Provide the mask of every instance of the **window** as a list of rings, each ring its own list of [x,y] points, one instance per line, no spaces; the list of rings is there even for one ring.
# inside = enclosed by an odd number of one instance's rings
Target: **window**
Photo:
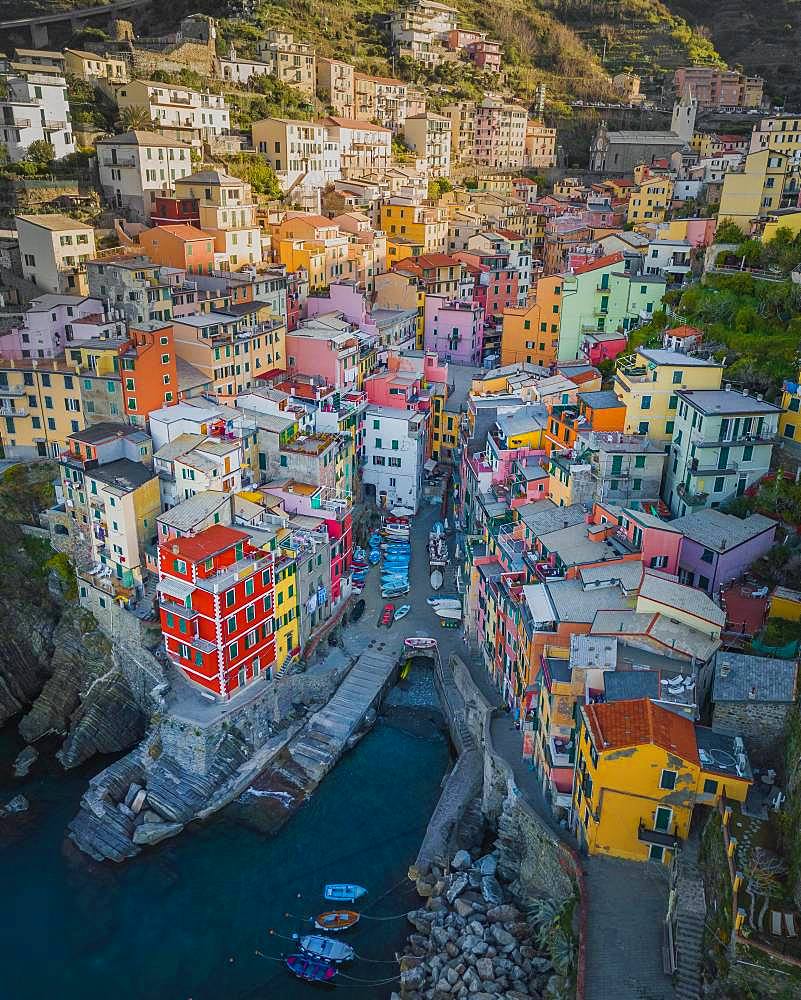
[[[668,434],[672,434],[674,430],[674,421],[667,421],[666,424],[666,433]]]
[[[256,615],[256,610],[255,605],[251,605],[246,608],[246,621],[251,622],[255,619]]]
[[[646,460],[645,456],[640,455],[635,457],[635,468],[644,468]]]
[[[753,446],[749,445],[744,448],[742,462],[748,462],[752,461],[753,455]]]
[[[238,642],[232,642],[229,648],[229,660],[232,661],[237,658],[238,654]]]
[[[680,370],[673,373],[672,379],[672,383],[675,385],[681,384],[683,381],[683,371]]]
[[[668,410],[674,410],[677,408],[678,398],[676,395],[670,395],[668,403]]]
[[[713,492],[718,493],[723,490],[725,481],[724,477],[715,477],[714,483]]]
[[[669,830],[670,822],[672,818],[672,809],[660,806],[656,809],[654,827],[656,831],[666,832]]]
[[[641,405],[641,409],[646,410],[650,409],[651,405],[652,398],[650,395],[642,396]]]
[[[226,620],[226,626],[227,634],[233,634],[236,630],[236,616],[235,614]]]
[[[244,587],[245,595],[250,597],[254,592],[254,581],[252,577],[245,581]]]
[[[667,567],[668,563],[668,557],[664,555],[650,557],[650,567],[659,569]]]
[[[701,560],[709,564],[712,564],[714,560],[714,554],[712,550],[705,548],[701,556]]]
[[[660,787],[662,789],[671,790],[675,788],[677,776],[677,772],[665,769],[661,772]]]
[[[175,571],[182,574],[186,574],[186,565],[185,561],[176,558],[173,562],[173,567]]]
[[[635,478],[633,481],[633,491],[638,492],[642,489],[642,480]]]
[[[227,591],[225,597],[225,603],[226,607],[230,607],[234,605],[235,601],[235,589],[230,589],[232,590]]]
[[[710,582],[709,578],[699,574],[698,583],[699,588],[707,592],[709,591]]]
[[[638,426],[638,432],[641,434],[647,434],[649,427],[649,421],[641,421]]]
[[[649,860],[652,860],[662,862],[664,854],[664,847],[652,844],[649,847]]]

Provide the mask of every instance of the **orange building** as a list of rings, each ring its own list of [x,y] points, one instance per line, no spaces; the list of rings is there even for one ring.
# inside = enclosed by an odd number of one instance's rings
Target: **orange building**
[[[129,327],[130,344],[121,352],[119,359],[119,374],[121,378],[125,412],[131,423],[141,426],[146,424],[148,415],[153,411],[178,402],[179,391],[173,326],[169,323],[153,322]]]
[[[552,275],[537,279],[532,300],[524,307],[503,309],[500,366],[522,363],[538,364],[547,367],[555,363],[558,354],[563,280],[561,275]]]
[[[577,403],[564,405],[548,405],[548,425],[543,437],[546,453],[550,455],[553,448],[562,449],[572,448],[579,433],[585,431],[608,432],[623,431],[625,425],[626,407],[612,390],[597,390],[593,391],[582,391],[577,394]]]
[[[214,268],[214,237],[200,229],[186,224],[156,226],[140,234],[139,241],[145,253],[153,262],[161,265],[184,269],[189,273],[210,273]]]

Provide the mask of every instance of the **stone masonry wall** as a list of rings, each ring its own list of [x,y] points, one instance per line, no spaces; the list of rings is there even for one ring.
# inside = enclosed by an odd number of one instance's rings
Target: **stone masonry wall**
[[[717,702],[714,707],[713,724],[715,728],[723,729],[742,736],[752,765],[759,766],[770,765],[776,767],[781,763],[781,754],[789,712],[792,706],[785,703],[771,703],[739,702],[725,703]]]

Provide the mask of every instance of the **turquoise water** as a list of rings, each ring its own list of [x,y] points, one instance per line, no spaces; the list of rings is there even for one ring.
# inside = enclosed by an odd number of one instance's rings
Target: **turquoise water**
[[[324,910],[319,893],[325,881],[357,881],[369,887],[373,915],[394,915],[412,907],[416,898],[404,876],[417,851],[449,762],[445,737],[430,731],[422,738],[381,721],[325,780],[316,794],[272,837],[258,829],[258,802],[244,809],[237,805],[122,867],[89,863],[63,835],[91,775],[102,768],[101,761],[67,774],[44,753],[26,780],[13,780],[9,767],[21,746],[12,727],[0,732],[0,803],[22,791],[31,801],[31,811],[20,820],[0,820],[0,885],[3,889],[4,917],[0,943],[0,997],[16,1000],[243,1000],[287,1000],[318,995],[318,989],[291,978],[279,964],[254,953],[277,956],[292,944],[269,936],[270,927],[289,935],[301,923],[284,918],[286,911],[305,916]],[[405,919],[364,920],[345,937],[365,957],[390,960],[407,932]],[[394,986],[374,982],[397,974],[397,965],[356,962],[345,971],[374,985],[339,979],[337,997],[388,997]]]

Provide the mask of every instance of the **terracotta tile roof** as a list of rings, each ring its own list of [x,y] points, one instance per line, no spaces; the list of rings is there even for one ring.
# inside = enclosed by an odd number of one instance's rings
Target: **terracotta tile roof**
[[[330,123],[342,128],[354,130],[381,132],[390,134],[392,130],[366,121],[334,116],[330,116],[321,120],[322,125]]]
[[[583,709],[596,749],[600,752],[648,744],[652,744],[687,761],[700,766],[694,725],[690,720],[655,704],[649,698],[636,700],[590,704]]]
[[[167,543],[165,548],[189,562],[195,563],[207,559],[237,543],[246,541],[249,537],[247,533],[222,525],[213,525],[195,536],[178,538]]]
[[[684,324],[670,329],[666,331],[666,334],[680,339],[699,336],[702,335],[702,331],[692,326]]]
[[[623,261],[623,254],[618,252],[612,254],[606,255],[584,265],[578,267],[574,269],[573,274],[577,275],[586,273]]]
[[[505,239],[515,241],[525,240],[527,237],[517,232],[511,230],[497,228],[493,231]]]

